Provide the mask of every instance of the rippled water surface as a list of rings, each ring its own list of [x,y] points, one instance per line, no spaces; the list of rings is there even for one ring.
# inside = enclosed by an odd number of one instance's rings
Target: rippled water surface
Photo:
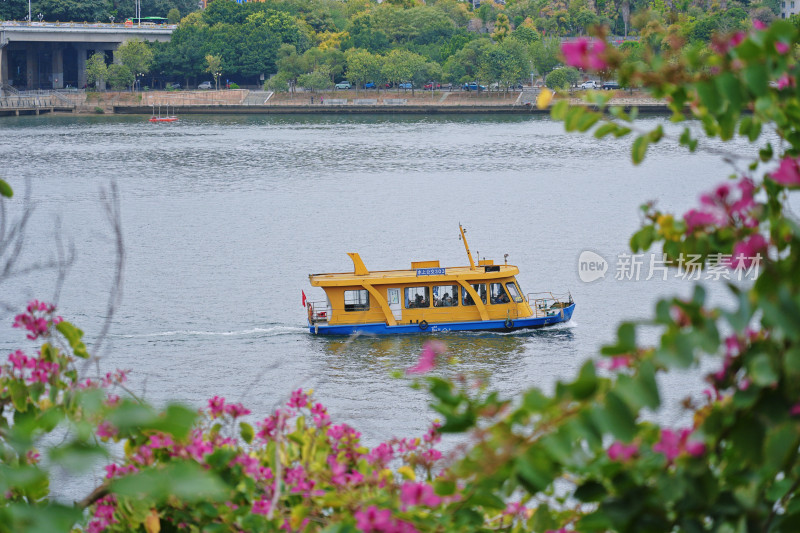
[[[317,300],[323,293],[308,286],[308,273],[352,270],[347,252],[358,251],[369,269],[405,268],[413,260],[439,259],[443,266],[467,264],[458,235],[459,221],[466,226],[472,251],[501,262],[504,254],[522,270],[518,279],[525,292],[571,290],[577,305],[573,321],[560,327],[520,334],[452,334],[444,337],[457,360],[451,371],[483,372],[494,387],[509,395],[534,385],[548,390],[556,379],[568,377],[611,338],[620,319],[647,317],[658,295],[691,293],[691,283],[682,280],[614,281],[615,262],[639,223],[638,206],[649,199],[680,213],[694,205],[697,195],[732,172],[715,156],[688,153],[671,142],[651,150],[644,165],[633,167],[629,161],[629,139],[596,141],[591,136],[565,133],[561,124],[537,117],[315,117],[187,117],[174,124],[149,124],[145,117],[40,117],[0,119],[0,171],[18,191],[14,206],[21,205],[27,180],[35,207],[23,260],[30,262],[53,255],[57,218],[65,241],[74,243],[78,255],[59,298],[60,312],[85,330],[90,342],[100,330],[114,273],[113,239],[99,197],[99,190],[115,179],[120,191],[126,254],[123,299],[102,352],[104,369],[132,368],[132,388],[157,404],[173,397],[199,407],[213,394],[242,402],[261,415],[297,387],[312,388],[336,420],[352,423],[372,446],[386,437],[420,435],[434,417],[425,394],[389,374],[413,363],[426,336],[342,339],[314,337],[307,332],[300,290]],[[28,298],[52,299],[55,276],[47,273],[8,281],[1,286],[2,300],[21,307]],[[577,278],[577,257],[583,249],[598,252],[611,263],[605,279],[587,285]],[[673,401],[697,384],[696,375],[671,377],[667,393]],[[0,349],[9,351],[22,345],[20,332],[0,327]],[[645,119],[646,127],[662,120]],[[680,417],[676,409],[663,416]],[[752,150],[744,143],[734,149]]]

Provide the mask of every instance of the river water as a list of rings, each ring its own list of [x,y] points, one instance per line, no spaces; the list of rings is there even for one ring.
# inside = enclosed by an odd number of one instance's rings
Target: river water
[[[419,436],[434,418],[424,391],[410,389],[408,380],[390,375],[413,364],[427,336],[342,339],[314,337],[307,332],[301,289],[312,299],[321,299],[322,291],[308,286],[308,273],[349,271],[353,267],[345,252],[359,252],[370,270],[404,268],[413,260],[440,260],[443,266],[467,264],[457,225],[464,223],[473,253],[518,265],[524,292],[571,290],[577,305],[573,320],[564,326],[519,334],[448,334],[444,338],[457,362],[441,372],[482,375],[506,396],[535,385],[549,391],[557,379],[567,379],[613,337],[620,320],[649,317],[658,296],[692,293],[692,281],[657,275],[647,282],[647,260],[639,281],[614,279],[630,236],[640,225],[638,206],[649,199],[680,214],[696,204],[697,196],[733,172],[716,155],[690,154],[673,142],[654,147],[641,167],[630,164],[630,139],[599,141],[587,135],[564,133],[563,124],[535,116],[399,116],[339,117],[330,115],[281,117],[247,116],[188,116],[173,124],[149,124],[145,117],[13,117],[0,120],[0,174],[18,191],[10,211],[19,212],[27,181],[35,207],[22,262],[46,259],[54,253],[54,232],[75,245],[77,256],[58,299],[60,314],[85,330],[90,347],[100,331],[114,274],[114,243],[98,192],[115,180],[119,188],[126,256],[122,300],[101,353],[101,370],[131,369],[131,388],[158,405],[172,398],[199,407],[216,394],[246,404],[259,419],[298,387],[313,388],[336,422],[353,424],[371,446],[391,436]],[[52,271],[4,281],[0,286],[0,300],[21,309],[28,298],[52,299],[56,287]],[[666,378],[668,406],[660,416],[677,423],[683,415],[676,402],[701,388],[699,371]],[[605,278],[586,284],[578,278],[578,256],[589,249],[610,263]],[[0,333],[1,354],[26,346],[20,331],[9,328],[14,315],[4,311]],[[646,118],[642,124],[650,128],[661,122],[673,132],[664,118]],[[742,141],[733,151],[753,150]]]

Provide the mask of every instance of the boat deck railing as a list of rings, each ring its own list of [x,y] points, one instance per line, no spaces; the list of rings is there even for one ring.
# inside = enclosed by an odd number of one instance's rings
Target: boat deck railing
[[[312,324],[323,322],[327,322],[329,319],[328,305],[326,301],[308,301],[307,304],[309,322]]]
[[[541,317],[554,316],[562,312],[561,310],[573,304],[573,300],[570,292],[564,293],[553,293],[549,292],[528,293],[527,299],[534,313],[534,317],[538,318]]]

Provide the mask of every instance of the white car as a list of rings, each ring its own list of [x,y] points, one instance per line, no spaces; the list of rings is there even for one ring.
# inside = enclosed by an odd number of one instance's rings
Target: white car
[[[600,85],[595,81],[594,80],[590,80],[583,83],[578,87],[581,89],[599,89]]]
[[[208,81],[204,81],[198,85],[198,89],[207,90],[212,88],[212,82]]]

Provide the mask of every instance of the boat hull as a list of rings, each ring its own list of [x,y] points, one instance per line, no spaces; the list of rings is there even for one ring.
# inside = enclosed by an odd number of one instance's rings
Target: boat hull
[[[443,333],[461,331],[489,331],[508,332],[529,329],[536,329],[551,326],[569,321],[574,311],[575,303],[558,311],[553,316],[523,318],[513,319],[513,324],[509,328],[505,320],[467,321],[457,322],[429,323],[425,329],[420,328],[419,324],[402,324],[391,326],[381,323],[335,325],[309,324],[309,330],[312,334],[325,335],[342,335],[365,334],[375,335]]]

